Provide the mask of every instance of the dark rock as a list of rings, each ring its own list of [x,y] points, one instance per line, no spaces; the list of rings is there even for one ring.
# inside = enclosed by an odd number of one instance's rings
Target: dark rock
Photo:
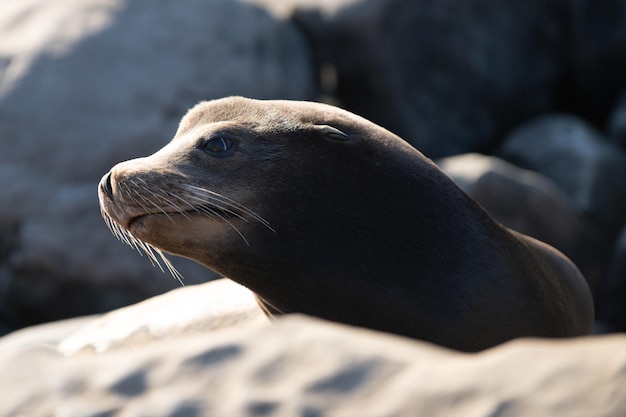
[[[563,30],[567,19],[567,5],[565,0],[537,1],[504,1],[482,0],[467,2],[456,2],[397,0],[375,0],[328,2],[312,7],[309,1],[292,1],[292,16],[309,36],[317,56],[320,68],[332,68],[336,73],[336,97],[343,106],[380,124],[409,141],[428,156],[433,158],[491,148],[494,140],[521,121],[533,114],[551,109],[553,104],[553,90],[559,78],[564,58],[563,53],[567,39]],[[285,6],[276,6],[284,14],[288,14]]]
[[[609,331],[615,331],[626,332],[626,227],[621,232],[620,238],[616,242],[607,274],[600,304],[597,315],[598,320],[608,326]]]
[[[617,100],[626,86],[626,29],[626,2],[619,0],[590,1],[586,0],[569,0],[569,6],[571,39],[567,49],[569,63],[562,84],[560,104],[565,110],[578,114],[597,125],[604,125]]]
[[[540,116],[519,127],[508,135],[496,155],[521,167],[538,172],[551,179],[562,188],[578,209],[601,227],[610,238],[614,238],[626,220],[626,153],[621,149],[613,145],[602,135],[583,121],[570,115],[559,114]]]
[[[609,137],[612,141],[626,151],[626,94],[623,94],[614,109],[610,117],[607,128]]]
[[[559,187],[550,180],[539,174],[519,168],[498,158],[475,154],[467,154],[437,160],[438,165],[469,195],[480,204],[497,220],[506,226],[545,242],[560,250],[575,263],[586,278],[596,299],[604,277],[609,249],[608,242],[602,239],[603,234],[585,218],[576,211],[571,202]]]

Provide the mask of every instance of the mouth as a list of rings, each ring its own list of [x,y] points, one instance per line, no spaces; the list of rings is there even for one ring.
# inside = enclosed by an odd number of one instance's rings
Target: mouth
[[[209,217],[216,221],[230,222],[235,219],[239,219],[247,221],[243,216],[243,214],[231,209],[222,208],[209,205],[204,205],[185,210],[167,211],[165,210],[140,214],[129,219],[127,223],[126,228],[131,231],[140,227],[144,226],[145,220],[149,218],[151,219],[168,221],[175,224],[178,218],[190,220],[197,217]]]

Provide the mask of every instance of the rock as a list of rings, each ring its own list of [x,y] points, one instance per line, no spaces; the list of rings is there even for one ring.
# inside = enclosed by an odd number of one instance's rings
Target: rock
[[[600,289],[608,260],[609,244],[604,240],[601,232],[574,209],[570,200],[556,184],[540,174],[519,168],[498,158],[476,154],[465,154],[438,160],[437,164],[471,197],[479,203],[497,220],[506,226],[550,244],[561,251],[575,263],[586,278],[596,297]]]
[[[12,349],[18,350],[22,349],[47,347],[51,349],[57,350],[60,343],[64,341],[68,336],[73,335],[82,328],[90,324],[100,316],[93,315],[91,316],[84,316],[41,324],[27,327],[20,329],[0,338],[0,352]],[[59,349],[60,353],[64,351]]]
[[[56,181],[28,169],[26,165],[8,164],[0,167],[0,177],[8,185],[0,195],[0,239],[5,242],[0,260],[0,304],[3,310],[0,317],[8,330],[32,324],[85,314],[99,313],[138,301],[181,285],[177,281],[153,267],[147,259],[115,239],[106,227],[99,213],[96,192],[96,181],[71,183]],[[215,274],[188,261],[175,261],[188,284],[214,278]]]
[[[4,144],[3,160],[28,163],[30,167],[47,172],[50,177],[75,181],[96,179],[115,162],[156,150],[171,137],[182,114],[199,100],[238,94],[261,98],[310,99],[313,92],[308,50],[302,36],[289,24],[278,21],[256,6],[240,2],[188,0],[178,4],[122,0],[61,0],[52,4],[39,0],[3,5],[0,11],[3,42],[0,57],[5,63],[0,85],[0,136]]]
[[[618,331],[621,332],[626,332],[626,228],[624,228],[621,233],[614,247],[602,294],[601,303],[597,313],[597,319],[605,325],[605,331],[610,332]]]
[[[610,143],[598,132],[583,121],[573,116],[564,114],[553,114],[540,116],[520,126],[508,135],[496,153],[500,157],[521,167],[541,173],[558,184],[574,203],[576,208],[601,227],[610,238],[614,238],[626,221],[626,152]]]
[[[81,351],[93,351],[98,352],[111,351],[166,338],[175,338],[196,333],[209,333],[219,330],[236,327],[240,329],[269,321],[260,308],[253,293],[240,285],[228,279],[219,279],[205,284],[188,286],[149,299],[137,304],[116,310],[105,314],[65,337],[58,345],[58,350],[66,355],[71,355]]]
[[[411,0],[358,1],[352,0],[313,2],[306,0],[279,2],[256,0],[267,5],[279,15],[288,16],[302,27],[311,41],[328,88],[342,106],[380,124],[409,141],[428,156],[434,158],[490,148],[495,139],[524,119],[538,112],[550,110],[554,103],[553,90],[559,79],[563,65],[566,46],[567,2],[561,0],[524,2],[483,0],[467,2],[420,1],[419,6]]]
[[[456,415],[516,417],[527,416],[615,417],[623,415],[626,407],[626,336],[619,335],[558,341],[521,339],[478,354],[458,353],[421,342],[298,316],[289,316],[274,323],[240,329],[231,328],[206,334],[183,334],[122,349],[100,353],[81,352],[66,357],[47,345],[0,349],[0,392],[5,393],[0,416],[26,415],[33,417],[54,415],[195,416],[348,416],[421,415],[434,417]]]
[[[207,283],[187,286],[170,291],[135,304],[111,311],[105,314],[79,317],[27,327],[0,338],[0,352],[4,349],[23,349],[35,346],[46,346],[51,347],[67,356],[83,353],[96,352],[110,352],[148,344],[157,340],[170,339],[198,333],[205,334],[236,327],[241,330],[268,322],[267,318],[260,308],[253,293],[244,287],[228,279],[222,278]]]
[[[5,2],[0,5],[0,183],[0,203],[0,328],[11,329],[47,320],[106,311],[176,287],[178,283],[150,266],[149,262],[112,237],[100,217],[96,193],[98,179],[115,163],[156,151],[171,138],[182,115],[199,100],[237,94],[261,98],[311,99],[315,88],[309,50],[302,34],[290,23],[278,20],[259,7],[245,2],[188,0],[178,3],[121,0],[34,0],[26,2]],[[189,284],[215,278],[215,274],[188,261],[175,260]]]
[[[626,86],[626,57],[624,53],[626,46],[626,28],[623,23],[626,18],[626,2],[619,0],[592,1],[578,0],[570,0],[569,4],[570,12],[570,44],[567,50],[569,65],[561,90],[561,105],[569,111],[582,115],[586,119],[598,125],[604,125],[620,93]]]
[[[612,142],[623,149],[626,149],[626,92],[621,97],[614,109],[609,119],[608,125],[607,127],[608,135]]]

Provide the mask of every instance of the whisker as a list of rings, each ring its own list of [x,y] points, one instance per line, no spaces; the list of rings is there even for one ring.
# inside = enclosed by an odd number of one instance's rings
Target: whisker
[[[237,227],[225,217],[209,207],[203,206],[191,206],[197,213],[202,214],[206,214],[210,217],[217,217],[228,224],[243,240],[246,244],[246,245],[250,246],[248,241]],[[232,211],[213,204],[217,208],[226,212],[231,213],[237,217],[247,222],[247,220],[237,213],[233,212]],[[173,195],[174,197],[179,198],[179,196]]]
[[[151,207],[155,208],[168,217],[168,219],[174,223],[174,221],[168,213],[158,204],[156,202],[140,193],[139,190],[144,190],[151,194],[159,200],[159,196],[146,187],[138,184],[132,179],[131,182],[135,188],[129,189],[127,185],[123,186],[120,186],[121,189],[125,188],[126,194],[129,199],[136,204],[142,208],[147,212],[151,212]],[[143,203],[133,196],[133,193],[143,201]],[[142,180],[144,183],[146,182]]]
[[[189,219],[191,219],[188,214],[186,210],[185,210],[180,206],[166,197],[166,196],[170,197],[174,197],[180,200],[191,209],[195,208],[184,200],[175,194],[163,189],[159,187],[159,191],[164,195],[159,194],[163,200],[168,203],[168,205],[172,208],[178,213]]]
[[[185,286],[183,281],[184,277],[180,273],[174,266],[161,250],[151,245],[149,245],[160,257],[169,272],[173,277],[177,279],[181,286]]]
[[[184,286],[183,277],[161,250],[146,242],[141,241],[136,238],[131,235],[140,245],[146,254],[152,265],[158,267],[164,274],[166,269],[182,286]],[[163,267],[159,261],[159,257],[165,266],[165,269]]]
[[[158,204],[142,195],[135,189],[136,194],[140,196],[145,201],[165,215],[172,223],[176,223],[171,217],[169,213],[165,210]],[[147,192],[154,197],[159,201],[163,201],[159,196],[159,195],[154,192],[148,187],[147,183],[143,179],[139,178],[145,185],[143,186],[136,183],[132,179],[131,181],[135,187],[139,188]]]
[[[209,204],[221,210],[241,219],[242,220],[248,222],[248,220],[244,217],[238,213],[232,210],[225,206],[217,204],[213,201],[208,201],[199,197],[195,195],[187,195],[187,197],[199,202],[200,203]]]
[[[119,240],[136,250],[141,256],[145,253],[152,266],[157,267],[164,273],[166,269],[183,287],[184,285],[184,278],[182,275],[174,266],[161,250],[135,237],[131,232],[124,229],[109,216],[103,212],[102,213],[105,223],[114,236]],[[161,262],[165,265],[164,269]]]
[[[192,185],[186,185],[185,187],[195,191],[190,195],[209,204],[217,205],[215,203],[216,201],[231,207],[248,215],[266,227],[273,232],[277,233],[270,225],[270,223],[257,213],[245,206],[223,195],[210,190]],[[202,199],[202,197],[209,198],[206,200]],[[196,193],[200,191],[200,194]]]
[[[224,212],[232,215],[244,221],[248,222],[248,220],[236,211],[229,207],[237,209],[250,216],[274,232],[276,231],[268,225],[270,224],[257,214],[244,206],[218,194],[205,190],[205,196],[199,196],[195,190],[190,194],[188,193],[184,194],[184,198],[170,191],[162,190],[169,196],[180,200],[184,203],[188,205],[197,212],[206,214],[217,217],[228,224],[242,239],[249,247],[250,244],[241,231],[230,221],[223,215],[207,206],[200,206],[190,203],[189,200],[193,200],[206,205],[212,206]]]
[[[156,190],[142,178],[130,179],[130,183],[121,184],[120,189],[130,202],[143,209],[146,213],[157,212],[164,214],[171,222],[176,223],[171,214],[176,213],[191,219],[189,212],[193,211],[224,222],[236,232],[246,245],[251,245],[244,235],[228,217],[233,216],[248,223],[246,216],[258,222],[272,232],[276,233],[267,220],[246,206],[216,192],[198,186],[186,185],[178,193],[158,187]],[[137,238],[130,231],[125,229],[104,212],[101,212],[108,228],[116,238],[138,251],[141,255],[145,254],[152,265],[159,268],[163,272],[167,271],[184,286],[183,277],[161,250],[152,245]]]
[[[206,213],[210,215],[216,216],[223,220],[225,222],[240,236],[247,246],[250,246],[249,242],[237,227],[225,217],[211,209],[207,207],[202,207],[201,210]]]

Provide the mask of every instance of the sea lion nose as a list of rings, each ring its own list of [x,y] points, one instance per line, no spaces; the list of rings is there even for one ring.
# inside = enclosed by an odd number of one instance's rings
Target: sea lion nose
[[[112,200],[114,199],[113,195],[113,191],[111,181],[111,173],[109,170],[102,178],[99,185],[100,189]]]

